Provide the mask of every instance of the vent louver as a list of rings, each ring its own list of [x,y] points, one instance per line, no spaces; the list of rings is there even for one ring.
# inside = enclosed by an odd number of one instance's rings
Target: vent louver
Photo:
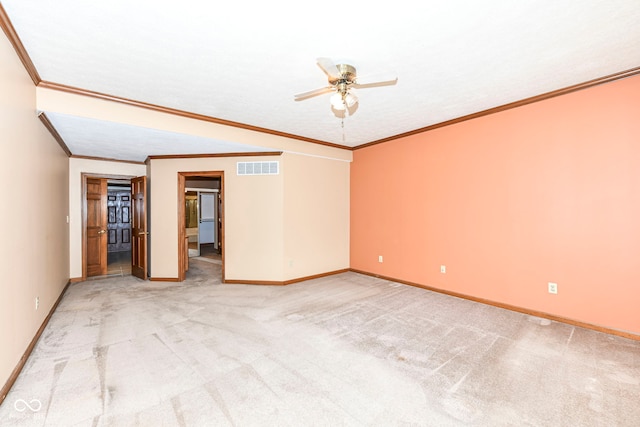
[[[279,175],[279,161],[270,161],[268,162],[237,162],[237,175]]]

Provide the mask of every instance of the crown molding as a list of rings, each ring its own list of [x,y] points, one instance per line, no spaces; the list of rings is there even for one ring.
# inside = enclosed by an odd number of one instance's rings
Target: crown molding
[[[7,36],[32,80],[37,87],[55,90],[119,103],[155,111],[193,119],[291,139],[341,149],[353,151],[379,144],[388,142],[492,114],[578,91],[640,74],[640,67],[634,68],[620,72],[528,98],[435,124],[352,147],[328,142],[255,126],[176,109],[84,89],[42,80],[14,28],[1,3],[0,4],[0,25]]]
[[[109,158],[91,156],[77,155],[71,155],[70,158],[76,159],[80,159],[100,161],[116,162],[123,163],[141,165],[145,165],[145,162],[129,160],[125,160]]]
[[[242,129],[301,141],[336,148],[349,150],[351,147],[341,145],[273,130],[246,124],[217,118],[205,115],[139,101],[75,87],[46,81],[40,81],[36,87],[59,91],[128,105],[136,107],[183,117],[196,120],[238,128]]]
[[[634,68],[599,78],[535,96],[471,114],[404,133],[392,136],[353,147],[352,150],[356,150],[414,135],[477,118],[515,108],[578,91],[630,77],[640,74],[640,67]]]
[[[42,80],[1,3],[0,4],[0,25],[11,43],[33,82],[38,87],[50,89],[110,101],[170,114],[188,118],[257,132],[335,148],[350,150],[351,147],[269,129],[190,112],[134,100],[75,87]]]
[[[62,138],[53,125],[48,117],[45,112],[41,112],[37,115],[40,120],[60,146],[67,155],[68,157],[72,157],[72,153]]]
[[[42,81],[36,69],[25,48],[15,30],[6,12],[1,3],[0,4],[0,26],[13,46],[17,54],[29,75],[36,86]]]

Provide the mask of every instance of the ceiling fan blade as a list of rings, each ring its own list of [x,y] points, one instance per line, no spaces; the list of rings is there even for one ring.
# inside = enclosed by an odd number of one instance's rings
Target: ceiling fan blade
[[[296,101],[300,101],[308,98],[331,92],[335,90],[335,88],[331,86],[327,86],[329,87],[325,87],[306,92],[294,95],[294,97]]]
[[[397,77],[393,79],[371,82],[366,82],[360,83],[360,79],[358,79],[358,82],[353,84],[352,86],[356,88],[367,88],[378,87],[394,85],[397,83],[398,79]]]
[[[317,64],[329,78],[337,79],[341,78],[341,73],[331,59],[322,57],[317,59]]]

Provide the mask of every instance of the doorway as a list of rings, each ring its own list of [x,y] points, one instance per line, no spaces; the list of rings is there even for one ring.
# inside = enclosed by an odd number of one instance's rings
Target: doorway
[[[178,214],[179,280],[183,281],[189,268],[190,260],[204,260],[221,265],[223,279],[224,277],[224,252],[223,177],[223,172],[215,172],[178,172],[178,201],[179,212]]]
[[[109,179],[107,185],[107,275],[131,275],[131,184],[130,180],[119,180]]]
[[[140,177],[86,174],[82,174],[83,195],[82,212],[82,253],[83,279],[129,275],[133,273],[142,278],[146,278],[146,177]],[[143,261],[143,274],[139,272],[139,258]],[[133,183],[137,184],[134,192]]]
[[[219,188],[195,188],[187,187],[185,193],[185,211],[186,233],[188,244],[188,258],[200,257],[204,257],[216,260],[220,260],[220,246],[218,220],[220,207]],[[218,187],[220,182],[219,179],[211,179],[208,184],[214,187]],[[187,186],[191,183],[187,180]]]

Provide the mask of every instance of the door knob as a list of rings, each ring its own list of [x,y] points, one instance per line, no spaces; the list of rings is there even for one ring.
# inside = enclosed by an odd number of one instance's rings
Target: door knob
[[[102,234],[106,233],[106,230],[103,229],[103,230],[98,231],[98,234]]]

